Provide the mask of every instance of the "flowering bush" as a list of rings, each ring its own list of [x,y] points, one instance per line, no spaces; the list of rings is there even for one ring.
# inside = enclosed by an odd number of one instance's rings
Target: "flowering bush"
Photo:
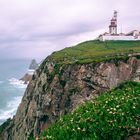
[[[55,124],[42,134],[41,139],[44,137],[48,140],[120,140],[124,139],[130,135],[135,134],[138,127],[139,127],[140,105],[140,84],[135,82],[127,82],[127,83],[113,90],[102,95],[91,101],[86,103],[78,108],[76,111],[69,115],[64,116],[64,117],[59,119]]]

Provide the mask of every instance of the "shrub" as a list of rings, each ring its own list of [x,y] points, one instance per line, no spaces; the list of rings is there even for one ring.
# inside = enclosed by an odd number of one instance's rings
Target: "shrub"
[[[67,115],[60,119],[46,131],[43,132],[40,138],[41,140],[44,136],[46,140],[120,140],[124,139],[130,135],[134,134],[139,126],[140,106],[140,84],[138,83],[133,82],[129,82],[125,84],[120,86],[120,88],[117,88],[111,91],[106,93],[91,101],[86,103],[77,109],[76,111],[69,115]]]

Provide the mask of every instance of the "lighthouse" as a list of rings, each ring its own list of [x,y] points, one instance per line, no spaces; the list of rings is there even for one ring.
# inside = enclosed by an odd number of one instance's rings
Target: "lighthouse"
[[[116,35],[117,33],[117,11],[114,11],[114,14],[111,20],[111,22],[109,28],[109,33],[112,35]]]
[[[121,40],[126,41],[133,41],[140,40],[140,31],[136,30],[132,30],[132,31],[128,33],[124,33],[120,32],[122,33],[117,33],[117,13],[119,12],[115,11],[114,10],[113,16],[110,23],[109,28],[109,32],[106,32],[100,35],[99,35],[98,39],[101,41],[111,40],[112,41],[116,41],[120,40],[123,41]]]

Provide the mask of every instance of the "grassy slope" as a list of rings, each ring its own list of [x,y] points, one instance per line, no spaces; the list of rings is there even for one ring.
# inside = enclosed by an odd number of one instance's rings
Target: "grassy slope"
[[[140,108],[140,84],[138,83],[133,82],[129,82],[113,90],[102,95],[90,102],[88,102],[80,107],[73,113],[62,118],[48,129],[47,131],[43,133],[40,139],[44,138],[47,140],[119,140],[123,139],[128,136],[134,134],[139,125]]]
[[[133,51],[134,52],[140,52],[140,41],[110,41],[102,42],[95,40],[91,41],[84,42],[72,47],[66,48],[60,51],[54,53],[50,56],[49,57],[50,60],[53,60],[57,62],[66,64],[81,63],[85,63],[98,62],[114,58],[118,57],[117,54],[127,54]],[[123,56],[118,56],[121,57]]]

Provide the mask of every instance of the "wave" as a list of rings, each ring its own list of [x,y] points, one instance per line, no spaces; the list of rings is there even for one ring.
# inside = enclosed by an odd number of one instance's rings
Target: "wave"
[[[27,73],[31,75],[33,75],[35,71],[34,69],[28,69]]]
[[[18,107],[21,101],[22,97],[21,93],[20,95],[19,95],[15,97],[11,97],[13,98],[9,100],[11,101],[7,101],[6,105],[0,109],[0,124],[1,124],[9,118],[12,118],[16,113]],[[17,89],[17,87],[19,91],[20,89],[20,93],[24,92],[27,86],[27,84],[24,84],[24,81],[19,80],[15,78],[10,78],[12,79],[8,79],[8,83],[6,82],[4,83],[10,84],[11,89]],[[11,94],[13,92],[12,90]]]
[[[11,85],[17,88],[26,88],[27,86],[28,85],[24,83],[24,81],[16,79],[17,78],[12,78],[8,80],[10,84]]]
[[[18,96],[20,97],[14,97],[12,101],[8,102],[5,109],[4,110],[0,110],[0,122],[4,122],[2,121],[9,119],[7,118],[12,118],[15,114],[17,110],[18,106],[20,104],[22,97],[23,96]]]

